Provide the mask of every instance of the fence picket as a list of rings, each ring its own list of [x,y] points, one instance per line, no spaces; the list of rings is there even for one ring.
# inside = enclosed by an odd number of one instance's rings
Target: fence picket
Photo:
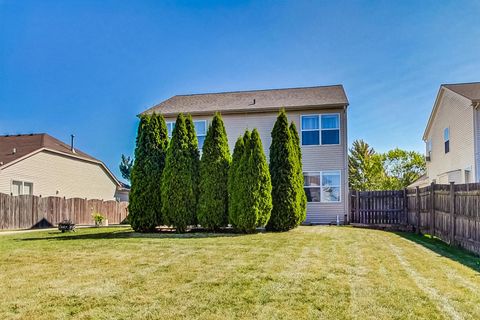
[[[13,196],[0,193],[0,229],[20,229],[46,227],[56,225],[60,222],[66,219],[72,220],[75,224],[90,225],[94,223],[91,214],[94,212],[98,212],[107,218],[111,224],[119,224],[128,216],[128,202],[107,201],[99,200],[91,200],[76,198],[67,199],[58,197],[42,197],[26,195],[18,196]]]
[[[415,228],[417,232],[427,232],[449,243],[457,245],[480,255],[480,183],[462,185],[449,185],[433,184],[424,188],[398,190],[352,192],[351,207],[352,213],[351,223],[376,226],[387,225],[397,225]],[[17,208],[12,202],[11,212],[16,212]],[[4,225],[5,221],[0,221],[0,225]]]

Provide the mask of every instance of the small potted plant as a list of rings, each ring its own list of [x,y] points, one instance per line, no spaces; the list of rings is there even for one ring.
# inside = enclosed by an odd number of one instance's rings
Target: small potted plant
[[[96,228],[97,227],[104,226],[108,226],[108,220],[103,216],[99,213],[93,213],[92,216],[94,220]]]

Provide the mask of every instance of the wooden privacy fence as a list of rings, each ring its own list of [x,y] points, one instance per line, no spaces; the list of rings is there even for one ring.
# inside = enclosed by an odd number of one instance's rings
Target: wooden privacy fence
[[[376,225],[407,224],[406,195],[406,191],[401,191],[391,190],[389,191],[372,191],[352,192],[350,199],[351,199],[351,209],[350,222],[359,224]]]
[[[111,224],[118,224],[126,219],[128,212],[128,202],[107,201],[92,199],[72,198],[68,199],[59,197],[41,197],[28,195],[14,196],[0,193],[0,229],[14,229],[37,228],[53,226],[64,220],[72,220],[74,223],[82,225],[94,225],[92,214],[97,212],[106,217]]]
[[[407,190],[408,204],[408,215],[409,219],[414,226],[417,232],[427,233],[437,237],[450,244],[457,245],[475,253],[480,254],[480,184],[464,184],[456,185],[452,183],[449,185],[442,185],[432,184],[428,187],[412,189]]]
[[[470,184],[458,184],[442,185],[433,183],[425,188],[407,189],[400,191],[380,191],[352,192],[350,199],[350,223],[374,226],[388,225],[412,227],[418,232],[431,234],[450,244],[459,246],[480,255],[480,183]]]

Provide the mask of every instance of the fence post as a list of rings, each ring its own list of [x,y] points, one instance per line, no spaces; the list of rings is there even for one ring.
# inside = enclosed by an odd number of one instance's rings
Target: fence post
[[[360,213],[359,206],[360,202],[359,195],[359,190],[355,191],[355,209],[356,221],[354,222],[360,222]]]
[[[349,190],[349,194],[347,208],[347,213],[346,218],[344,222],[344,224],[350,224],[353,219],[353,209],[352,204],[353,198],[353,194],[352,190]]]
[[[420,210],[420,195],[419,186],[417,186],[416,189],[416,215],[417,219],[416,224],[416,233],[419,234],[420,234],[421,220],[420,222],[421,217]]]
[[[450,244],[453,245],[455,244],[456,221],[455,212],[455,197],[454,182],[450,182],[450,209],[451,221],[450,240]]]
[[[404,188],[403,192],[404,202],[404,206],[403,204],[404,210],[404,221],[401,222],[404,222],[408,227],[408,203],[407,188]]]
[[[435,182],[432,181],[430,187],[430,216],[431,216],[430,220],[431,224],[430,231],[433,236],[435,236],[436,232],[435,213]]]

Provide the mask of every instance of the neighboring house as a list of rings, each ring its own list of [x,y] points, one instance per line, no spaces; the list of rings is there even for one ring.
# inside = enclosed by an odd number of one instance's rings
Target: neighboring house
[[[56,196],[70,198],[75,197],[93,199],[114,200],[119,198],[116,194],[125,192],[123,186],[101,161],[54,138],[47,134],[29,134],[27,135],[12,135],[0,136],[0,193],[19,195]],[[124,200],[124,195],[119,196]]]
[[[477,83],[447,84],[441,85],[426,128],[423,137],[426,144],[427,176],[426,184],[433,182],[441,184],[446,184],[450,182],[461,183],[480,182],[480,116],[478,108],[480,104],[480,82]]]
[[[147,110],[143,113],[160,113],[165,117],[170,136],[175,124],[175,118],[180,113],[191,114],[194,120],[200,148],[202,147],[207,131],[209,122],[216,111],[221,112],[224,121],[231,153],[238,137],[243,135],[245,130],[257,128],[260,134],[265,152],[268,158],[272,130],[280,109],[285,108],[290,121],[294,121],[299,131],[301,141],[306,194],[308,199],[306,223],[317,224],[333,223],[338,219],[342,222],[348,211],[347,131],[347,111],[348,101],[342,85],[296,88],[183,95],[174,96]]]

